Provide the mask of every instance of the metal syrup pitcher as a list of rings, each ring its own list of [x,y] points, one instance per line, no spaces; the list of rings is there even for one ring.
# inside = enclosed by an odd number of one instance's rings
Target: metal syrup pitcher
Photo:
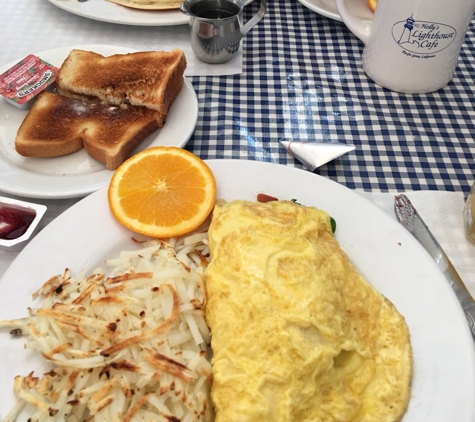
[[[247,23],[243,25],[242,13],[244,5],[237,0],[187,0],[180,6],[180,11],[185,14],[190,16],[191,37],[191,46],[193,51],[199,59],[205,62],[214,64],[227,62],[235,55],[239,48],[241,39],[262,19],[265,14],[267,7],[267,0],[261,0],[261,4],[258,11]]]

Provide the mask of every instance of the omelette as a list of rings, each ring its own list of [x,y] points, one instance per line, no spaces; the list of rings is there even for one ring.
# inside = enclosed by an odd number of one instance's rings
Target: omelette
[[[391,302],[364,280],[355,269],[333,235],[329,215],[321,210],[285,201],[262,203],[237,200],[215,208],[208,234],[212,259],[205,273],[207,294],[206,318],[211,330],[213,378],[211,395],[216,413],[216,422],[350,422],[394,422],[400,420],[408,405],[412,372],[412,352],[408,328],[404,319]]]

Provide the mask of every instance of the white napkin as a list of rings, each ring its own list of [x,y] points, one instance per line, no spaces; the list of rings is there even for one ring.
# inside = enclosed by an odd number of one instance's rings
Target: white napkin
[[[464,195],[460,192],[426,191],[418,191],[414,192],[402,192],[408,197],[451,261],[470,292],[475,298],[475,246],[466,238],[463,223]],[[361,195],[370,200],[395,219],[394,206],[395,193],[378,193],[358,191]]]
[[[317,168],[351,151],[355,150],[355,146],[333,141],[328,142],[318,141],[295,141],[281,140],[282,145],[286,148],[290,155],[298,159],[308,170],[313,171]]]

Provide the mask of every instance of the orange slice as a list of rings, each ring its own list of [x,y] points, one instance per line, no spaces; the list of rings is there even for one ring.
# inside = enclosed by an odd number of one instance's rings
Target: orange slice
[[[133,231],[149,236],[159,238],[168,238],[182,235],[193,231],[206,219],[213,209],[216,198],[216,184],[214,176],[207,164],[195,155],[183,149],[175,147],[154,147],[145,150],[133,156],[124,162],[115,172],[111,180],[108,191],[109,207],[114,217],[122,224]]]
[[[370,8],[373,12],[376,10],[377,2],[377,0],[367,0],[368,2],[368,4]]]

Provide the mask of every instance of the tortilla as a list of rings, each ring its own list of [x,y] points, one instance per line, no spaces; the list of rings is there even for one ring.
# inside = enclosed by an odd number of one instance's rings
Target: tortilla
[[[183,1],[169,0],[106,0],[126,7],[135,9],[148,10],[168,10],[179,9]]]

